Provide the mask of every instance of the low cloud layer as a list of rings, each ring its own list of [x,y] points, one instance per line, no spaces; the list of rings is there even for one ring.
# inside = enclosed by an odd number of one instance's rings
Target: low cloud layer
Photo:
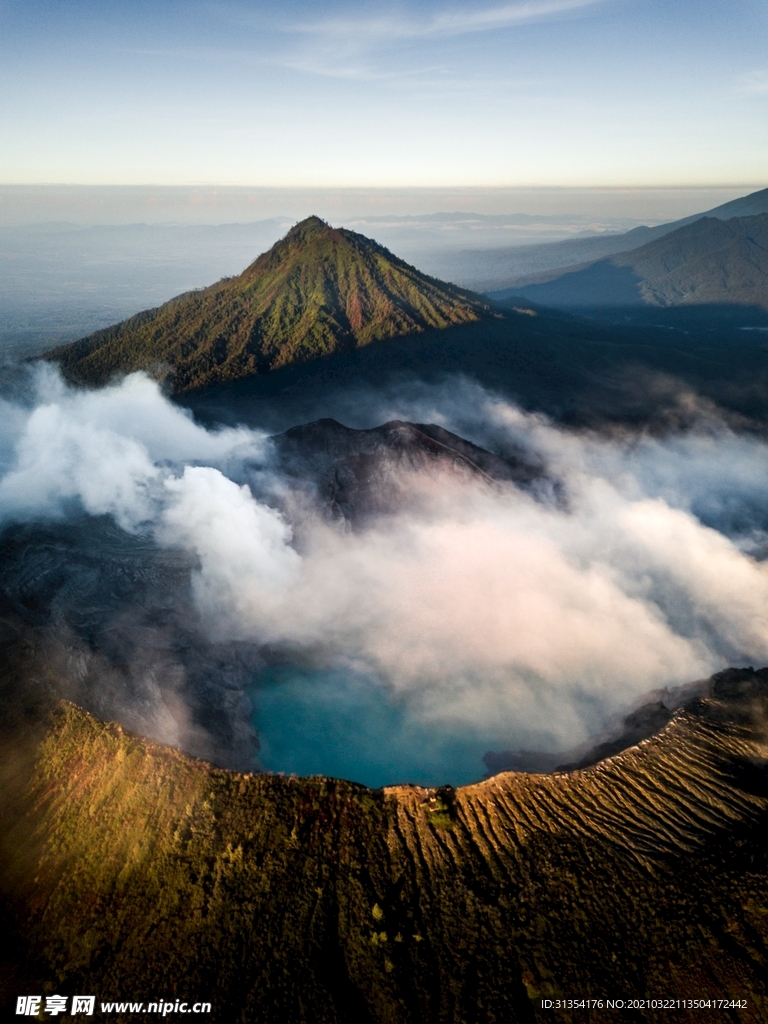
[[[38,373],[34,401],[3,405],[0,516],[5,523],[59,520],[75,514],[112,515],[122,529],[189,552],[194,561],[192,595],[201,630],[211,643],[252,645],[281,660],[325,670],[323,700],[328,702],[328,671],[380,688],[413,721],[447,732],[463,730],[506,745],[572,746],[653,689],[680,685],[729,665],[768,663],[768,566],[764,562],[768,475],[767,445],[710,420],[692,431],[665,438],[631,435],[610,438],[570,433],[468,385],[425,396],[392,412],[404,418],[431,419],[495,450],[522,446],[545,467],[548,485],[528,493],[510,484],[470,483],[448,474],[415,474],[403,483],[420,498],[408,510],[382,517],[352,533],[317,512],[292,523],[289,484],[275,473],[266,437],[250,430],[206,431],[163,397],[155,385],[139,374],[99,392],[70,391],[48,368]]]

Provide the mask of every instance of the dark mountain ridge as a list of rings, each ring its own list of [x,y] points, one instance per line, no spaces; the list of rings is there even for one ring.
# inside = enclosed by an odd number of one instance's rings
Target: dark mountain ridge
[[[768,187],[704,212],[650,227],[640,226],[624,233],[607,233],[592,237],[569,239],[557,242],[490,250],[466,250],[456,255],[455,262],[461,269],[460,275],[454,278],[477,290],[493,295],[499,292],[509,292],[539,275],[562,273],[567,269],[572,270],[612,255],[636,249],[705,217],[725,220],[736,217],[748,217],[768,213]]]
[[[311,485],[316,499],[332,518],[342,518],[353,525],[361,524],[372,516],[393,512],[410,504],[409,475],[423,476],[435,470],[452,474],[459,480],[508,481],[527,488],[542,476],[543,468],[533,464],[525,452],[509,452],[500,457],[435,424],[415,424],[402,421],[392,421],[371,429],[350,429],[331,417],[296,427],[271,438],[280,471],[301,488]]]
[[[644,305],[663,306],[707,304],[730,304],[768,309],[768,212],[757,215],[723,220],[711,217],[699,218],[645,245],[576,268],[562,269],[518,282],[506,292],[493,293],[497,301],[515,294],[546,305],[565,308]]]
[[[47,357],[58,361],[67,377],[81,383],[100,386],[116,375],[142,369],[166,380],[173,391],[183,392],[208,384],[261,374],[295,363],[363,347],[374,342],[499,316],[486,298],[424,275],[372,240],[346,229],[334,229],[315,216],[295,225],[289,233],[239,275],[198,291],[183,294],[160,306],[49,353]]]
[[[609,429],[616,423],[660,430],[679,429],[699,419],[704,407],[690,397],[697,395],[719,416],[733,417],[734,426],[763,429],[768,415],[768,360],[765,347],[768,311],[742,306],[610,307],[615,314],[609,324],[554,309],[536,306],[519,297],[504,319],[459,326],[447,331],[430,331],[322,359],[285,367],[269,374],[202,388],[177,399],[208,426],[247,424],[279,434],[299,423],[332,417],[353,427],[368,428],[380,424],[392,410],[417,401],[432,388],[454,390],[458,404],[466,398],[462,388],[476,383],[531,410],[543,412],[564,424]],[[760,330],[742,330],[743,324],[762,325]]]

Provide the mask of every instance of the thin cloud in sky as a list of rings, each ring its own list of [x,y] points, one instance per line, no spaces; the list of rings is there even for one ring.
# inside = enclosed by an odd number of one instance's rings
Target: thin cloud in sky
[[[419,56],[416,66],[392,66],[390,47],[412,41],[416,45],[511,27],[540,20],[550,20],[588,7],[604,6],[609,0],[529,0],[481,8],[446,9],[430,13],[387,12],[375,15],[353,15],[328,17],[315,20],[281,20],[261,9],[255,9],[225,0],[214,0],[200,5],[201,10],[247,31],[240,44],[256,28],[263,43],[264,36],[271,40],[269,47],[241,45],[233,47],[130,47],[126,51],[154,57],[163,56],[211,61],[233,61],[285,67],[292,70],[333,78],[397,83],[402,80],[424,79],[442,87],[454,74],[442,63]],[[389,52],[387,66],[373,57],[375,50]]]
[[[605,0],[527,0],[527,2],[509,4],[476,10],[445,11],[422,20],[391,16],[351,19],[333,18],[318,22],[302,23],[288,27],[290,31],[339,38],[353,39],[361,43],[450,36],[493,30],[550,17],[601,3]]]
[[[290,34],[303,36],[309,40],[309,45],[287,55],[283,63],[292,69],[333,77],[373,80],[400,79],[404,71],[376,67],[368,58],[371,53],[397,44],[435,41],[512,27],[539,20],[550,19],[582,9],[604,4],[607,0],[524,0],[522,2],[475,9],[445,10],[423,17],[389,14],[366,17],[335,17],[317,21],[297,22],[284,25],[283,30]],[[409,76],[445,74],[447,69],[433,65],[410,70]]]
[[[742,93],[751,94],[768,94],[768,69],[759,69],[740,76],[738,80],[738,91]]]
[[[578,9],[597,5],[604,0],[547,0],[540,2],[531,2],[504,5],[474,12],[467,11],[449,14],[443,14],[434,19],[429,34],[462,34],[468,32],[485,31],[550,17]]]

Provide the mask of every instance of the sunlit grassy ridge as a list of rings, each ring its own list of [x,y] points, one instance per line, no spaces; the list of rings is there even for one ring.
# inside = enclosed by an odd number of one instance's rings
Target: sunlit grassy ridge
[[[185,391],[210,383],[237,379],[411,333],[476,321],[493,315],[488,302],[479,295],[427,277],[368,238],[346,229],[333,229],[315,216],[296,225],[285,237],[238,276],[201,290],[181,295],[158,308],[141,313],[121,323],[51,353],[73,380],[100,385],[116,374],[140,369],[167,376],[176,391]]]
[[[728,1020],[763,1021],[768,1011],[768,864],[764,839],[768,801],[764,717],[768,704],[766,675],[745,670],[716,676],[712,696],[677,713],[661,733],[589,769],[549,776],[506,773],[458,791],[403,786],[377,791],[333,779],[244,775],[220,770],[102,723],[69,703],[57,706],[41,738],[4,773],[2,877],[7,930],[17,962],[6,952],[7,989],[15,991],[97,992],[102,998],[205,998],[214,1003],[213,1021],[293,1024],[572,1021],[572,1011],[539,1010],[543,997],[633,997],[746,998],[749,1008],[727,1014]],[[696,1021],[722,1021],[721,1011],[703,1008]],[[662,1020],[665,1013],[637,1011],[633,1020]],[[590,1011],[589,1020],[613,1020],[616,1013]]]

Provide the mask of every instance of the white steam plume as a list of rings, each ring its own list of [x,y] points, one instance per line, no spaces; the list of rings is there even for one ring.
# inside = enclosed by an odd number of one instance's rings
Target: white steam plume
[[[731,663],[768,663],[768,567],[749,554],[763,539],[755,513],[768,499],[768,450],[760,439],[738,436],[722,426],[669,438],[578,436],[476,391],[473,410],[475,439],[522,445],[533,451],[561,483],[565,504],[545,503],[511,485],[487,486],[414,477],[410,485],[430,492],[418,509],[386,517],[358,534],[343,533],[325,524],[304,525],[300,553],[285,518],[242,484],[249,463],[264,458],[263,437],[247,430],[207,432],[164,399],[154,384],[137,374],[101,392],[71,391],[50,376],[42,378],[40,403],[32,410],[6,409],[7,458],[0,484],[0,518],[62,516],[74,500],[90,513],[111,513],[125,529],[150,529],[160,544],[183,546],[199,558],[194,591],[199,611],[212,638],[293,647],[327,662],[348,664],[378,677],[421,718],[468,725],[498,735],[532,730],[572,746],[605,718],[655,687],[685,683]]]

